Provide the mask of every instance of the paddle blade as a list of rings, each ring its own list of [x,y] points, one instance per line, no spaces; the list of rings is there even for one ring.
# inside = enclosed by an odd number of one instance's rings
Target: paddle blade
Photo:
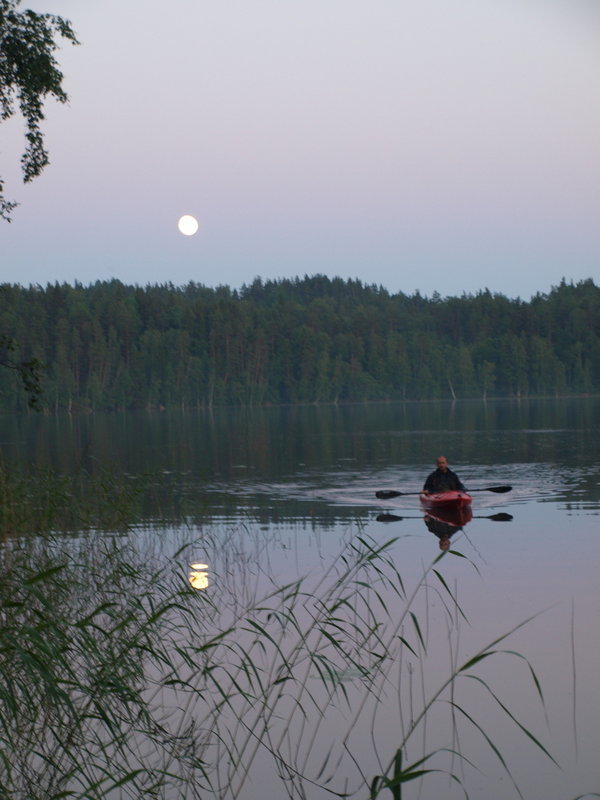
[[[382,499],[390,499],[398,497],[402,494],[400,491],[388,490],[380,490],[375,493],[377,498]]]
[[[487,487],[487,491],[490,491],[496,493],[504,493],[508,492],[512,490],[512,486],[508,485],[502,485],[504,486]]]
[[[392,514],[381,513],[376,517],[376,521],[383,522],[389,522],[402,521],[403,517]]]
[[[514,520],[512,514],[501,512],[496,514],[487,517],[491,520],[496,521],[501,521],[505,522]]]

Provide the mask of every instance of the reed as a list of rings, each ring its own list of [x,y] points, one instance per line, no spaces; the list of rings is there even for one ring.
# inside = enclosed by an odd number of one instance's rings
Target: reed
[[[459,745],[464,727],[476,732],[520,796],[502,745],[478,720],[477,708],[460,689],[461,682],[475,683],[497,706],[499,712],[526,744],[555,764],[540,735],[518,718],[479,670],[490,659],[509,658],[523,665],[524,675],[543,708],[544,700],[538,677],[526,659],[504,647],[510,632],[463,659],[456,644],[450,648],[448,678],[430,690],[427,663],[434,650],[427,610],[434,596],[451,634],[466,616],[438,563],[456,554],[441,553],[410,586],[398,571],[393,558],[394,540],[377,544],[360,532],[351,534],[338,555],[322,572],[279,585],[273,581],[272,546],[264,534],[246,527],[236,529],[190,530],[174,550],[156,532],[15,538],[7,540],[1,550],[4,579],[0,585],[0,796],[18,800],[57,800],[61,798],[242,798],[268,795],[402,798],[407,786],[419,781],[426,788],[440,773],[466,797],[472,763]],[[189,564],[201,560],[209,565],[204,582],[191,581]],[[426,725],[433,714],[437,733],[432,738]]]

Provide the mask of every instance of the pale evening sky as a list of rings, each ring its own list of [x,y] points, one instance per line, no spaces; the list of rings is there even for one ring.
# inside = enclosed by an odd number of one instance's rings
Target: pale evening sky
[[[48,103],[44,128],[51,161],[42,176],[26,187],[20,181],[19,160],[24,145],[22,120],[0,123],[0,173],[5,179],[5,195],[20,202],[10,225],[0,220],[0,281],[27,285],[117,278],[128,284],[195,282],[237,288],[259,276],[265,279],[320,273],[379,284],[394,292],[454,295],[486,289],[525,299],[566,279],[600,278],[600,4],[598,0],[186,0],[23,0],[22,7],[69,17],[82,45],[63,45],[58,54],[71,104]],[[201,226],[195,236],[181,236],[176,225],[181,214],[194,214]]]

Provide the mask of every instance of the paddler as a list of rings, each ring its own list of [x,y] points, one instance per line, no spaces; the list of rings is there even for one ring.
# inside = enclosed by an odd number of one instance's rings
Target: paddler
[[[427,494],[436,493],[447,491],[465,491],[465,488],[457,475],[448,466],[448,459],[444,456],[439,456],[436,461],[437,469],[428,476],[423,487],[423,492]]]

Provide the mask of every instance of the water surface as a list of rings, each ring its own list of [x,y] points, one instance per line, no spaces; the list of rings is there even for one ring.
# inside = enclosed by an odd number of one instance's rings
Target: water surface
[[[392,538],[393,560],[407,586],[418,582],[426,566],[439,554],[439,539],[427,528],[416,494],[438,455],[444,454],[470,490],[505,483],[513,486],[511,493],[474,492],[473,519],[452,537],[452,550],[467,557],[445,556],[435,568],[457,595],[464,614],[450,632],[444,618],[440,593],[432,590],[419,600],[418,612],[426,619],[427,659],[423,677],[427,688],[444,681],[453,659],[467,656],[528,618],[536,617],[502,645],[528,657],[541,682],[547,709],[540,707],[527,667],[504,655],[481,667],[484,676],[560,763],[560,770],[513,728],[492,698],[476,695],[480,687],[461,688],[481,714],[481,724],[495,734],[524,797],[557,800],[600,790],[597,756],[600,721],[599,553],[600,473],[600,399],[513,401],[226,410],[201,413],[2,418],[0,424],[3,461],[10,463],[50,465],[67,474],[83,468],[94,474],[108,467],[134,479],[143,474],[153,486],[146,494],[139,540],[159,536],[176,544],[184,535],[210,533],[212,542],[230,541],[233,534],[248,565],[264,581],[284,582],[300,575],[317,576],[357,534],[382,543]],[[519,796],[474,728],[461,726],[460,749],[482,772],[469,771],[468,791],[475,800]],[[447,778],[428,778],[429,783],[407,785],[406,797],[464,796]],[[438,724],[435,710],[422,737],[425,747],[455,747],[454,735],[444,720]],[[377,719],[379,747],[386,757],[392,751],[398,709],[384,707]],[[244,797],[253,800],[276,788],[277,778],[273,775],[246,785]],[[375,775],[378,760],[370,756],[372,733],[368,729],[354,745]],[[392,501],[377,501],[375,491],[388,487],[409,493]],[[342,676],[358,698],[362,691],[358,675]],[[334,740],[342,722],[324,726],[322,735]],[[377,521],[382,512],[403,518],[390,524]],[[489,517],[500,512],[513,516],[511,522],[496,522]],[[222,556],[207,548],[197,557],[216,560]],[[328,795],[312,789],[314,798]]]

